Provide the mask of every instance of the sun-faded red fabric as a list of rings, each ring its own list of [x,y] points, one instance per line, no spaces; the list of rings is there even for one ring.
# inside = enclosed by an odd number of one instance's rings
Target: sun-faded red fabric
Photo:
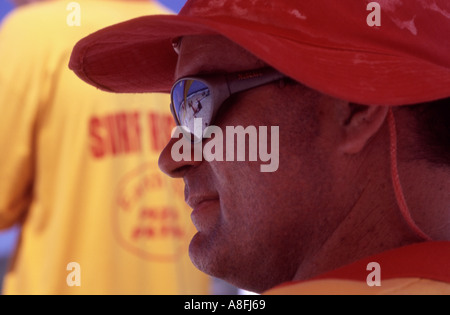
[[[225,0],[219,1],[189,0],[178,16],[145,16],[103,29],[81,40],[74,49],[69,66],[80,78],[101,89],[114,92],[168,92],[173,82],[177,56],[172,47],[172,40],[178,36],[204,34],[220,34],[230,39],[280,71],[312,88],[339,98],[364,104],[399,105],[423,102],[450,96],[450,12],[450,2],[446,0],[415,0],[377,1],[380,5],[381,26],[369,26],[367,20],[372,11],[368,10],[368,1],[336,0]]]

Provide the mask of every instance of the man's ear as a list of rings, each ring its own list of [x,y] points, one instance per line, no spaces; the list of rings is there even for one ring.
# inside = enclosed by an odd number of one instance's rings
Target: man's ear
[[[388,114],[389,108],[388,106],[368,106],[351,103],[347,103],[344,112],[345,119],[342,123],[343,131],[343,138],[340,147],[343,153],[354,154],[360,152],[371,138],[378,132],[385,121]]]

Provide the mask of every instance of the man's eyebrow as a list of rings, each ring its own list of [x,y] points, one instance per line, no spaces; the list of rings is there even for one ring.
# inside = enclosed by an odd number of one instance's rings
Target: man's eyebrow
[[[224,74],[257,69],[269,66],[265,62],[252,55],[250,52],[244,50],[247,55],[243,55],[248,63],[247,67],[237,60],[228,60],[224,63],[216,55],[206,55],[202,53],[207,49],[215,50],[217,43],[213,41],[209,42],[203,40],[202,45],[185,45],[185,39],[190,36],[185,36],[183,37],[175,38],[173,41],[175,46],[174,49],[178,50],[178,60],[174,76],[174,80],[188,76],[195,76],[219,74]],[[183,64],[188,63],[195,63],[195,65],[186,72],[181,75],[179,70],[181,59]],[[239,68],[231,72],[230,68]]]
[[[192,76],[218,75],[225,75],[235,73],[250,71],[267,67],[270,67],[266,63],[261,60],[259,60],[255,65],[241,68],[243,69],[233,71],[229,71],[229,65],[225,65],[211,64],[204,63],[197,66],[194,71],[191,72],[182,76],[183,77]],[[175,76],[177,79],[182,77],[179,75],[178,66],[175,72]]]
[[[196,63],[194,67],[187,72],[183,73],[182,77],[180,74],[178,64],[175,73],[175,78],[179,79],[178,78],[190,76],[202,76],[207,75],[226,74],[230,73],[229,69],[230,65],[226,64],[214,63],[203,62],[205,63]],[[185,63],[188,58],[190,57],[185,55],[183,58]],[[246,70],[241,70],[244,71]]]
[[[179,75],[179,71],[177,67],[175,74],[175,80],[177,80],[183,77],[188,77],[193,76],[191,77],[209,75],[220,74],[224,74],[228,73],[224,70],[219,70],[219,68],[214,68],[208,65],[204,64],[202,64],[195,68],[195,71],[190,72],[185,74],[182,76]]]

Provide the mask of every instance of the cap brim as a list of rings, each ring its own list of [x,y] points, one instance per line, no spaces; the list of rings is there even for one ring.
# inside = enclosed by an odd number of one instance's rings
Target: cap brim
[[[178,57],[172,46],[172,40],[179,36],[206,34],[220,34],[235,42],[268,64],[296,80],[323,93],[339,98],[363,104],[392,105],[400,105],[418,103],[442,98],[450,96],[450,69],[407,54],[393,54],[389,52],[351,49],[314,44],[285,29],[271,27],[263,24],[229,17],[201,17],[166,15],[141,17],[108,27],[90,35],[78,42],[73,51],[69,66],[80,78],[102,90],[120,93],[169,92],[173,83],[176,65]]]

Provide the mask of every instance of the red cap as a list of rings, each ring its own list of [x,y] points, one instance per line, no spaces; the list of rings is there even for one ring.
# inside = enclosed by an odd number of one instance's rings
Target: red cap
[[[115,92],[169,92],[173,83],[177,56],[172,47],[172,39],[186,35],[209,34],[220,34],[235,42],[268,64],[296,80],[312,88],[335,97],[362,104],[393,105],[412,104],[450,97],[450,0],[378,0],[381,26],[369,26],[368,20],[378,13],[368,5],[371,1],[363,0],[189,0],[178,16],[145,16],[105,28],[81,40],[74,48],[69,66],[81,79],[103,90]]]

